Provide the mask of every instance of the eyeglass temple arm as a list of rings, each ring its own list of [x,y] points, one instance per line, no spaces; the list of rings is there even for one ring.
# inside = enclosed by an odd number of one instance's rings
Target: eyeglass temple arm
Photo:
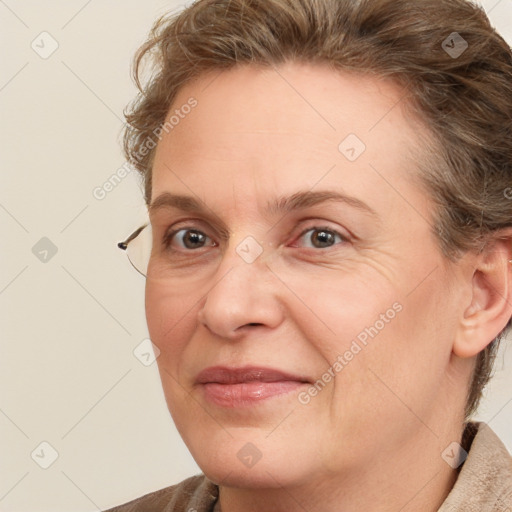
[[[146,228],[148,224],[143,224],[145,225],[141,226],[134,231],[125,241],[121,242],[120,242],[116,245],[121,249],[126,251],[129,243],[139,235],[142,230]]]

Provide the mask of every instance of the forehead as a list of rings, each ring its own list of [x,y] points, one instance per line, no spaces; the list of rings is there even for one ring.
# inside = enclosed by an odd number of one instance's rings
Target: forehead
[[[193,192],[200,196],[212,195],[229,186],[239,198],[253,195],[252,185],[266,195],[292,194],[298,187],[303,188],[320,182],[327,187],[342,187],[356,194],[384,185],[384,178],[400,189],[413,169],[408,150],[418,147],[422,127],[405,112],[405,91],[393,82],[366,75],[336,71],[326,66],[316,64],[289,63],[275,68],[240,66],[227,71],[216,71],[203,75],[180,90],[166,118],[173,120],[172,129],[165,133],[157,148],[153,168],[153,198],[171,189],[182,193]],[[183,107],[195,101],[193,109]]]

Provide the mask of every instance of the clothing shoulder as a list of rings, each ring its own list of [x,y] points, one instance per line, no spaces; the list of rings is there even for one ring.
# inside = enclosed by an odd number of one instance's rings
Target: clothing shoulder
[[[462,465],[458,478],[453,488],[439,512],[508,512],[512,510],[512,457],[503,443],[492,429],[486,424],[482,422],[475,422],[467,426],[473,431],[476,431],[467,457]]]
[[[179,483],[145,495],[126,503],[104,511],[105,512],[188,512],[192,510],[195,512],[211,512],[218,497],[218,487],[201,474],[193,476]]]

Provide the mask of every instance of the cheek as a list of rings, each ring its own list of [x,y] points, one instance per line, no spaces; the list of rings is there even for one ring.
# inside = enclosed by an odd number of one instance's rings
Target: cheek
[[[371,281],[363,276],[355,277],[347,273],[337,279],[324,278],[320,288],[317,280],[304,278],[294,279],[294,293],[303,300],[296,303],[294,317],[305,339],[315,344],[317,349],[323,354],[325,359],[331,362],[350,348],[353,340],[358,340],[362,347],[373,337],[388,329],[397,313],[395,304],[399,295],[394,289],[385,283],[378,283],[375,279]],[[385,322],[380,318],[383,314]]]
[[[294,290],[298,297],[309,297],[303,303],[297,302],[294,308],[294,318],[305,340],[314,345],[316,351],[323,357],[324,372],[331,368],[337,377],[333,388],[343,388],[345,394],[349,389],[359,400],[366,394],[382,395],[387,383],[394,389],[401,389],[413,399],[416,393],[421,394],[423,389],[432,389],[432,380],[439,382],[440,375],[450,355],[450,337],[453,330],[444,321],[449,314],[444,310],[449,306],[443,301],[444,293],[438,277],[427,279],[411,293],[411,285],[402,286],[382,279],[347,276],[337,280],[325,280],[316,293],[312,293],[311,281],[306,279],[294,279]],[[382,377],[385,383],[379,381],[375,374]]]
[[[382,417],[395,418],[402,417],[403,421],[418,422],[412,411],[421,418],[428,418],[439,397],[440,389],[446,377],[446,370],[450,359],[453,328],[447,320],[450,316],[450,305],[446,300],[444,288],[437,276],[426,279],[412,292],[408,291],[393,297],[401,305],[401,311],[374,337],[369,340],[369,344],[357,357],[357,361],[345,375],[355,396],[361,397],[365,394],[373,396],[368,402]]]
[[[194,301],[187,302],[182,293],[178,297],[170,291],[170,287],[147,280],[145,292],[145,310],[148,329],[152,342],[158,346],[162,357],[159,357],[159,362],[166,361],[166,365],[170,361],[178,362],[177,355],[183,351],[195,325],[195,316]]]

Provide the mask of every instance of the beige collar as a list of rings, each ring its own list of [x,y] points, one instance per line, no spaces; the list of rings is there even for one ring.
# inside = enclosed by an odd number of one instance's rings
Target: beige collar
[[[482,422],[474,422],[469,425],[477,430],[467,457],[461,469],[454,485],[438,512],[512,512],[512,458],[503,443],[488,425]]]

